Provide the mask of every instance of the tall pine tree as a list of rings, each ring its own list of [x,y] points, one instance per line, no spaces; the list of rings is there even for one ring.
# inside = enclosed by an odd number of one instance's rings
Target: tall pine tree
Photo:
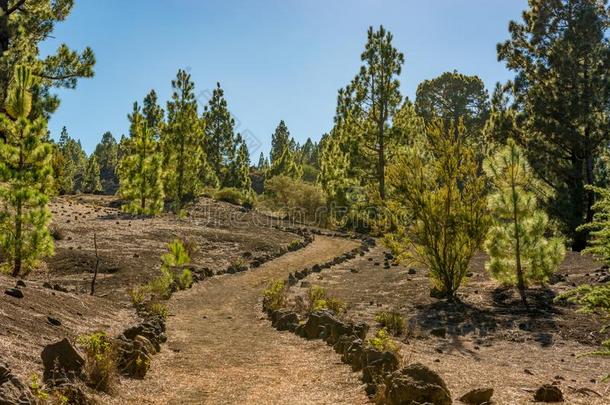
[[[30,91],[35,82],[31,71],[27,68],[19,66],[4,106],[6,112],[0,115],[0,131],[5,134],[5,139],[0,144],[0,196],[5,207],[0,215],[0,243],[4,257],[10,261],[13,276],[17,276],[33,267],[41,257],[53,254],[53,241],[49,232],[49,226],[51,219],[46,191],[50,189],[53,180],[51,162],[52,146],[45,140],[47,135],[46,120],[40,116],[33,120],[29,118],[32,113],[32,95]]]
[[[386,167],[388,159],[388,152],[395,149],[400,133],[391,129],[393,116],[401,105],[402,97],[399,90],[399,78],[405,57],[392,45],[393,35],[382,26],[376,31],[369,27],[365,49],[361,56],[363,64],[358,74],[346,88],[339,91],[337,113],[337,125],[343,126],[350,134],[352,164],[358,165],[363,173],[361,177],[368,177],[374,179],[378,190],[379,197],[383,200],[386,194]]]
[[[102,185],[102,190],[107,194],[114,194],[118,187],[117,164],[118,166],[118,145],[111,132],[105,132],[100,143],[96,147],[94,153],[99,164],[100,172],[100,178]]]
[[[163,135],[164,150],[167,155],[164,159],[166,163],[165,172],[165,185],[166,195],[173,201],[175,210],[179,212],[187,200],[196,196],[201,190],[203,186],[217,184],[217,179],[215,174],[208,163],[203,150],[203,143],[205,122],[198,117],[197,106],[194,90],[194,84],[189,73],[183,70],[179,70],[176,79],[172,81],[173,95],[167,106],[167,121]]]
[[[99,193],[103,190],[100,175],[100,168],[97,157],[94,153],[88,160],[83,179],[83,192],[93,194]]]
[[[120,188],[118,193],[129,203],[123,206],[124,211],[137,214],[154,215],[162,211],[164,200],[163,185],[162,158],[158,143],[155,139],[155,131],[149,127],[148,122],[142,114],[138,104],[134,103],[133,112],[129,116],[131,124],[130,128],[129,151],[122,159],[119,166]]]
[[[234,161],[237,148],[234,130],[235,123],[228,109],[224,92],[218,82],[210,100],[204,111],[203,118],[205,121],[205,143],[204,147],[207,155],[208,162],[212,167],[219,180],[222,187],[230,187],[229,183],[233,180],[227,171]]]
[[[610,9],[606,0],[529,0],[529,9],[523,13],[523,22],[511,22],[509,26],[511,38],[498,46],[498,59],[506,62],[508,68],[516,72],[516,77],[506,88],[514,99],[516,123],[520,129],[516,141],[523,146],[538,177],[556,190],[551,206],[551,213],[561,220],[575,250],[580,250],[585,247],[587,235],[586,229],[577,230],[578,226],[593,219],[594,192],[585,186],[594,184],[594,167],[602,144],[610,141],[610,43],[608,39],[608,28],[610,24]]]
[[[282,119],[272,135],[272,144],[270,154],[270,167],[265,176],[269,178],[280,175],[290,177],[294,179],[299,179],[302,175],[302,167],[299,161],[296,150],[296,142],[290,137],[290,133],[284,121]]]
[[[235,154],[235,158],[230,164],[227,173],[226,187],[233,187],[244,191],[248,193],[251,192],[250,165],[250,159],[247,145],[239,133],[237,135],[235,144],[237,151]]]

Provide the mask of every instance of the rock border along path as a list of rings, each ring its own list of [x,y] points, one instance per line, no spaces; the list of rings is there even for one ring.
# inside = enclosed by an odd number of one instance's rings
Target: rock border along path
[[[332,404],[343,403],[350,404],[367,403],[367,398],[356,375],[337,361],[330,347],[320,341],[303,342],[300,338],[290,333],[280,334],[268,326],[268,321],[260,314],[261,293],[270,279],[287,278],[290,273],[334,258],[359,246],[360,241],[319,235],[305,248],[286,254],[251,271],[205,279],[189,290],[177,293],[169,303],[170,315],[167,321],[167,343],[156,357],[147,376],[142,380],[125,380],[117,397],[109,400],[113,403],[144,404],[259,403]]]

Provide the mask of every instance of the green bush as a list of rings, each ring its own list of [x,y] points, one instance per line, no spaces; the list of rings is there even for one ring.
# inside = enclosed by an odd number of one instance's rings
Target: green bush
[[[238,189],[230,187],[231,188],[223,188],[215,192],[214,198],[217,200],[226,202],[237,205],[242,205],[246,198],[245,193]]]
[[[278,310],[285,307],[286,301],[286,285],[284,280],[277,280],[275,281],[271,281],[266,288],[263,293],[263,306],[265,310]]]
[[[322,287],[318,286],[311,286],[308,292],[308,307],[310,311],[326,310],[330,310],[337,314],[341,314],[347,312],[347,304],[343,301],[339,299],[333,297],[329,297],[326,290]]]
[[[152,280],[147,284],[146,283],[145,288],[152,296],[153,300],[165,300],[169,299],[172,293],[172,287],[174,283],[174,277],[168,269],[162,268],[161,271],[161,275]]]
[[[177,283],[179,289],[183,290],[191,288],[193,284],[193,279],[192,272],[188,269],[184,269],[179,277],[178,276]]]
[[[396,336],[400,335],[404,331],[405,327],[405,320],[399,313],[392,311],[382,311],[376,314],[375,319],[380,325],[386,329],[391,333]]]
[[[299,240],[295,240],[291,241],[287,247],[287,248],[289,251],[293,251],[299,249],[301,246],[301,241]]]
[[[144,303],[147,293],[149,292],[146,286],[140,286],[134,288],[129,291],[129,296],[130,294],[131,301],[134,306],[138,306]]]
[[[157,316],[163,319],[166,319],[169,313],[167,305],[163,304],[163,303],[151,301],[146,306],[147,311],[150,315],[155,316]]]
[[[116,360],[116,350],[110,339],[105,332],[98,332],[90,335],[86,335],[78,337],[78,343],[84,350],[86,357],[86,361],[85,368],[88,379],[87,384],[96,390],[108,393],[111,393],[117,381]]]
[[[232,272],[238,272],[243,271],[248,269],[248,264],[246,260],[240,257],[231,262],[228,267],[228,269]]]
[[[327,298],[327,294],[326,290],[322,287],[314,285],[309,288],[307,297],[308,299],[308,306],[311,312],[320,309],[325,309],[323,308],[316,308],[316,306],[322,306],[321,303],[323,301],[325,302]]]
[[[311,183],[315,183],[317,180],[319,174],[319,170],[315,167],[311,165],[307,164],[303,164],[302,169],[303,167],[303,172],[301,178],[304,182]]]
[[[367,340],[367,344],[371,347],[377,350],[382,351],[387,351],[395,353],[398,353],[400,349],[396,343],[391,337],[390,333],[384,328],[379,329],[374,337]]]
[[[177,239],[168,244],[168,252],[161,257],[162,263],[161,269],[163,274],[165,275],[164,281],[166,281],[167,275],[168,273],[171,278],[171,282],[169,287],[171,290],[171,284],[175,283],[178,288],[182,290],[190,288],[193,282],[192,274],[189,269],[182,269],[182,267],[190,264],[190,259],[189,254],[185,246],[180,240]]]
[[[284,176],[276,176],[265,182],[265,191],[269,208],[273,209],[282,213],[287,216],[292,220],[307,222],[315,222],[319,224],[325,223],[326,217],[326,200],[323,191],[318,186]]]

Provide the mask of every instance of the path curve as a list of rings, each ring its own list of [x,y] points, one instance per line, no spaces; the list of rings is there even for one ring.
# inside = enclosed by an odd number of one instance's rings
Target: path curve
[[[261,293],[269,280],[287,277],[290,272],[324,262],[358,246],[356,241],[345,239],[316,236],[315,240],[305,248],[288,254],[247,272],[205,280],[189,290],[175,294],[170,303],[170,316],[167,321],[168,341],[153,359],[152,367],[143,381],[124,381],[114,402],[118,404],[359,404],[368,402],[356,373],[343,364],[331,348],[321,341],[307,341],[289,332],[277,332],[262,314],[260,306]]]

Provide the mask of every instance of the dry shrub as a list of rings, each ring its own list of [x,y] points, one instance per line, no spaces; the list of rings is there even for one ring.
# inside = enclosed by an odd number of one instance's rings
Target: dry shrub
[[[327,291],[323,287],[317,286],[311,286],[308,292],[308,309],[311,313],[311,311],[325,310],[329,310],[333,311],[337,315],[345,313],[347,310],[347,304],[343,301],[337,298],[331,297],[327,294]]]
[[[387,351],[395,353],[399,353],[400,349],[396,343],[391,337],[390,333],[384,328],[378,330],[374,337],[368,339],[367,344],[371,347],[379,351]]]
[[[271,208],[286,215],[292,220],[322,224],[325,222],[326,215],[326,200],[323,192],[320,187],[284,176],[276,176],[265,182],[265,192],[267,196],[267,201]]]
[[[396,336],[400,335],[404,331],[405,327],[405,320],[398,312],[392,311],[382,311],[376,314],[375,319],[380,325],[386,329],[391,333]]]
[[[85,370],[88,378],[87,384],[92,388],[96,390],[108,393],[112,392],[118,380],[117,376],[116,361],[116,350],[115,346],[105,332],[97,332],[92,334],[80,336],[78,342],[85,352],[86,358]]]
[[[263,305],[264,309],[269,310],[278,310],[286,306],[286,302],[287,296],[285,280],[279,280],[271,281],[266,288],[263,293]]]

